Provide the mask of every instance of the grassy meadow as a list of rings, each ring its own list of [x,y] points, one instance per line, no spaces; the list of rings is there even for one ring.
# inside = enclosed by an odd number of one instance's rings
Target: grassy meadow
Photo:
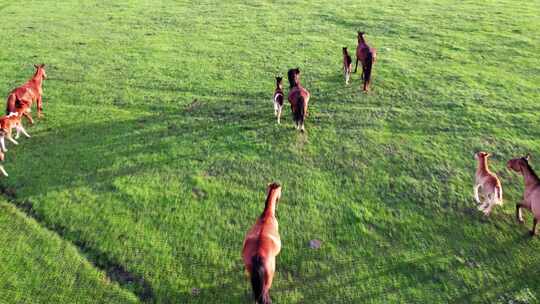
[[[4,165],[10,176],[0,180],[0,303],[252,303],[251,290],[240,256],[243,238],[264,207],[266,183],[278,180],[284,189],[277,211],[282,245],[271,295],[275,303],[538,303],[540,299],[540,238],[530,239],[531,215],[525,210],[526,226],[519,225],[514,218],[515,204],[522,198],[523,178],[505,168],[506,160],[531,152],[533,167],[540,169],[540,76],[539,1],[484,0],[398,1],[161,1],[138,0],[106,1],[31,1],[23,5],[7,0],[0,2],[0,96],[7,97],[10,90],[31,78],[34,63],[46,63],[48,78],[44,83],[44,118],[26,128],[33,138],[21,138],[19,146],[9,144]],[[276,124],[271,100],[275,78],[294,66],[302,70],[302,83],[312,94],[305,135],[295,131],[287,104],[281,126]],[[490,218],[484,218],[473,201],[474,151],[492,151],[491,166],[503,182],[505,206],[495,208]],[[352,84],[345,87],[341,67],[341,47],[355,50],[357,30],[366,31],[368,42],[379,50],[370,95],[360,92],[360,74],[353,74]],[[321,240],[321,249],[310,249],[309,240]]]

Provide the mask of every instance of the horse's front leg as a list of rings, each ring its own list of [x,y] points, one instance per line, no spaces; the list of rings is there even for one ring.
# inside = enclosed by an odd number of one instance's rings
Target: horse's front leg
[[[21,123],[17,129],[17,137],[15,138],[18,138],[20,132],[21,132],[28,138],[32,137],[26,132],[26,131],[22,125]]]
[[[23,115],[29,122],[29,123],[33,125],[34,123],[34,122],[30,114],[26,112],[24,112]]]
[[[356,61],[356,63],[354,73],[357,73],[357,70],[359,58],[357,56]]]
[[[42,97],[40,94],[37,99],[38,118],[42,118],[43,117],[42,110],[43,112]]]

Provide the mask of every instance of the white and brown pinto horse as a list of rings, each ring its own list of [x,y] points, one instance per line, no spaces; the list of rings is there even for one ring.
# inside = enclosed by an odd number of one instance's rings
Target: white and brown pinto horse
[[[532,212],[533,216],[533,226],[530,233],[533,237],[537,232],[537,224],[540,219],[540,179],[529,164],[530,154],[524,157],[512,159],[507,162],[507,168],[521,174],[524,178],[525,188],[522,201],[516,205],[516,217],[519,223],[524,223],[521,211],[522,207]]]
[[[304,122],[305,122],[305,118],[308,114],[308,105],[310,97],[310,93],[300,84],[300,72],[299,68],[297,68],[288,70],[288,80],[290,85],[290,89],[288,99],[291,105],[292,115],[293,113],[293,119],[295,123],[296,129],[300,129],[301,133],[305,131]]]
[[[278,223],[275,214],[276,206],[281,195],[281,187],[278,183],[273,183],[268,186],[267,197],[264,210],[253,227],[249,231],[244,241],[242,256],[246,269],[250,276],[254,296],[257,304],[270,304],[271,300],[269,295],[269,291],[271,287],[276,265],[275,260],[281,249],[281,245],[280,236],[278,230]]]
[[[347,47],[343,47],[342,51],[343,53],[343,68],[345,80],[345,82],[348,86],[350,78],[352,70],[352,59],[348,52]]]
[[[277,123],[280,124],[280,119],[284,102],[284,94],[283,90],[282,77],[276,77],[276,86],[273,97],[274,111],[274,113],[277,118]]]

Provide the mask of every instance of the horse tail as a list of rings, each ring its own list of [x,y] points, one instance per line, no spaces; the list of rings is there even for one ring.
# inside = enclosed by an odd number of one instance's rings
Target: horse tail
[[[373,54],[371,50],[370,49],[367,53],[366,62],[366,66],[364,74],[364,80],[365,84],[369,84],[370,82],[371,74],[373,63]]]
[[[252,256],[252,273],[250,274],[252,287],[256,303],[261,304],[271,304],[271,302],[268,293],[264,293],[264,281],[266,273],[266,268],[265,270],[263,258],[259,255]]]
[[[304,122],[305,116],[305,100],[303,96],[301,95],[297,98],[296,110],[294,114],[295,116],[294,118],[295,122],[300,123],[300,124]]]
[[[16,103],[18,99],[15,93],[11,93],[8,97],[7,101],[6,114],[7,115],[8,115],[12,112],[15,112],[16,108]]]

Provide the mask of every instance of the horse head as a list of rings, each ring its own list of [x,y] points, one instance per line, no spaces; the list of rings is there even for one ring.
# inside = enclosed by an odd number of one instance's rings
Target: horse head
[[[509,160],[507,163],[507,168],[516,172],[522,172],[522,169],[524,166],[528,166],[528,163],[530,159],[530,154],[528,154],[525,156]]]
[[[486,152],[481,151],[476,153],[475,154],[474,156],[476,160],[482,160],[491,156],[491,154]]]
[[[35,65],[33,66],[37,69],[36,70],[35,76],[42,77],[42,79],[46,79],[47,77],[46,71],[45,68],[45,64],[38,64],[40,65]]]
[[[277,78],[276,76],[276,87],[282,89],[282,80],[283,78],[278,76]]]
[[[288,79],[291,88],[299,84],[300,76],[300,72],[299,68],[293,68],[295,69],[290,69],[288,72]]]

